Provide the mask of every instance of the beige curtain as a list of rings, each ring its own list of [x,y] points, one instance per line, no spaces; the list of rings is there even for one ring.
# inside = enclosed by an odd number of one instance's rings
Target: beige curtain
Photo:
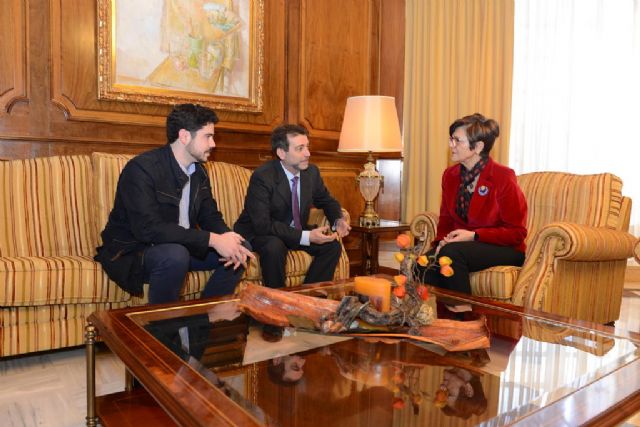
[[[416,214],[425,210],[439,212],[442,173],[449,164],[448,127],[458,117],[478,112],[499,122],[501,133],[490,155],[497,161],[507,165],[510,122],[513,46],[514,0],[406,0],[406,9],[404,120],[404,140],[403,219],[408,222]]]

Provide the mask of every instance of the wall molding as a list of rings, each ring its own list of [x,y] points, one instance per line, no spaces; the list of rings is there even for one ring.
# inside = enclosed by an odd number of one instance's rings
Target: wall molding
[[[10,57],[0,65],[0,72],[6,76],[12,76],[12,82],[6,87],[0,87],[0,108],[9,113],[14,104],[19,101],[26,101],[29,97],[28,91],[29,81],[27,70],[29,69],[28,34],[28,24],[27,13],[29,0],[3,0],[3,16],[0,20],[3,28],[0,31],[1,43],[12,42],[7,50],[11,52]]]

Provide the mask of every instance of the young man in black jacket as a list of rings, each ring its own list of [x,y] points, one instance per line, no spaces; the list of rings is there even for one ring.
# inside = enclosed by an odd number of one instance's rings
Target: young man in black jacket
[[[177,302],[187,271],[215,270],[200,296],[208,297],[232,293],[244,270],[248,257],[254,257],[244,244],[244,239],[227,226],[212,194],[209,179],[200,162],[205,162],[214,146],[214,125],[219,120],[212,109],[193,104],[183,104],[175,107],[166,120],[167,145],[136,156],[124,168],[119,179],[114,206],[102,235],[103,245],[97,249],[96,260],[100,262],[110,278],[126,291],[140,296],[145,282],[149,283],[149,303]]]

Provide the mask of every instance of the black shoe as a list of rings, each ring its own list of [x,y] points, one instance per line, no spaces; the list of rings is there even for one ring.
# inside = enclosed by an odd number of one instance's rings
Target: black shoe
[[[262,327],[262,337],[265,341],[270,342],[277,342],[282,340],[283,336],[284,328],[282,327],[272,325],[264,324]]]

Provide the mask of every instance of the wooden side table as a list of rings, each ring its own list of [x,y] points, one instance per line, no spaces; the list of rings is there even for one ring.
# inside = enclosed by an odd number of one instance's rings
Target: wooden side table
[[[362,273],[365,275],[375,274],[379,272],[378,256],[379,254],[379,234],[391,232],[399,233],[410,230],[410,225],[406,223],[402,223],[398,221],[384,220],[380,220],[380,225],[368,227],[355,224],[351,224],[351,233],[361,233],[361,237],[362,267]]]

